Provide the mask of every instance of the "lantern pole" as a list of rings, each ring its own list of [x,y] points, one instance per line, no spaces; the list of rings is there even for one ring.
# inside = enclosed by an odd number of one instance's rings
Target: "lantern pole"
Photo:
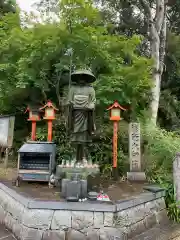
[[[32,126],[31,139],[32,141],[36,141],[36,121],[34,120],[32,120]]]
[[[52,142],[52,119],[49,119],[48,122],[48,142]]]
[[[118,176],[117,160],[117,152],[118,154],[117,148],[118,144],[117,146],[118,138],[118,121],[113,121],[113,174],[114,180],[117,180]]]

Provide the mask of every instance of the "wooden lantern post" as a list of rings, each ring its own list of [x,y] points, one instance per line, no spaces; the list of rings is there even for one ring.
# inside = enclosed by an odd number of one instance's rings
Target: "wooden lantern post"
[[[52,142],[52,123],[54,119],[55,121],[55,112],[59,110],[56,108],[55,107],[49,99],[46,105],[45,105],[41,108],[39,109],[41,110],[45,109],[45,114],[44,119],[47,120],[48,124],[48,141],[51,142]]]
[[[28,121],[31,121],[32,122],[32,126],[31,139],[32,141],[36,141],[36,122],[42,120],[40,119],[39,110],[35,108],[27,107],[26,112],[25,110],[25,114],[27,112],[29,112],[29,116]]]
[[[117,161],[118,145],[117,146],[118,136],[118,123],[121,119],[121,110],[127,110],[121,106],[116,100],[107,110],[111,111],[110,112],[110,120],[113,121],[113,176],[116,181],[118,177]]]

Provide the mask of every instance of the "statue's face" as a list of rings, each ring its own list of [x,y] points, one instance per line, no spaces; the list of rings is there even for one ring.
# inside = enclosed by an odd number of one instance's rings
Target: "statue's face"
[[[85,84],[85,82],[83,78],[81,76],[78,80],[78,83],[81,84]]]

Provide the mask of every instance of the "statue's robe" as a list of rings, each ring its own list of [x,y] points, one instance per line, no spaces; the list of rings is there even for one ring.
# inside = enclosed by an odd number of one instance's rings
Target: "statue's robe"
[[[73,142],[79,144],[83,144],[91,142],[91,135],[94,130],[94,112],[96,100],[94,87],[90,86],[86,86],[72,85],[69,91],[68,98],[69,113],[68,115],[69,119],[68,120],[68,124],[69,132],[71,136],[70,138],[71,142]]]

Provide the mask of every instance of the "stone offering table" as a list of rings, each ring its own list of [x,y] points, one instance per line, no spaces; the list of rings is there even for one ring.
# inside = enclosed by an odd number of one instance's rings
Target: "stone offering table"
[[[71,166],[65,166],[67,165],[63,166],[59,165],[58,167],[57,165],[57,169],[56,173],[57,177],[59,177],[63,176],[64,178],[71,179],[75,174],[80,175],[81,175],[82,179],[84,179],[86,180],[89,175],[97,175],[99,172],[99,167],[97,165],[76,167],[75,165],[75,167]]]
[[[54,201],[43,201],[35,200],[31,198],[27,198],[19,194],[1,183],[0,186],[0,222],[6,225],[15,235],[19,240],[75,240],[83,240],[126,239],[141,233],[157,224],[163,224],[168,221],[164,200],[165,190],[155,187],[149,188],[147,192],[138,195],[128,200],[120,200],[113,203],[93,202],[79,202],[75,203]]]

